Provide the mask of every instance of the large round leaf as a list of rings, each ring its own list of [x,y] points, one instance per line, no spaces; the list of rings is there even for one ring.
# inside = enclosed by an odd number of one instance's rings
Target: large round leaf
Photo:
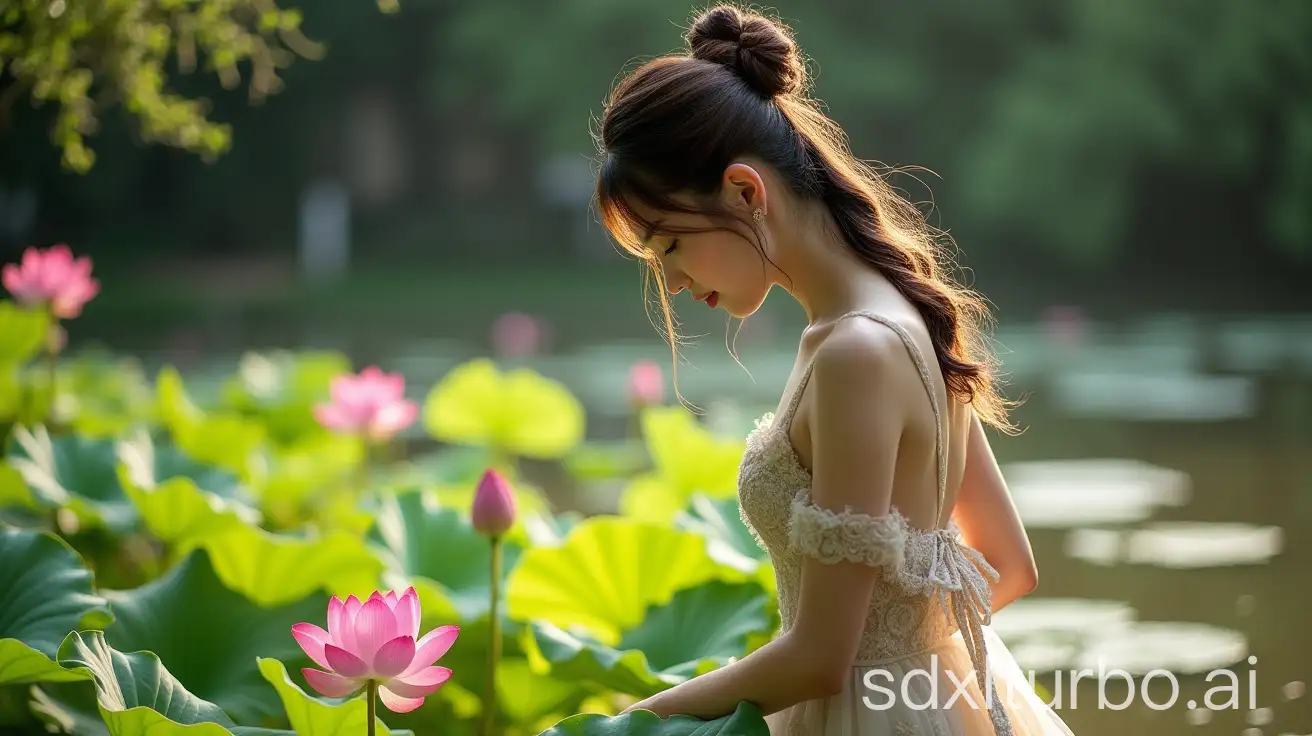
[[[252,727],[236,727],[230,717],[219,707],[192,694],[164,666],[152,652],[121,653],[108,645],[100,632],[71,632],[59,649],[59,664],[94,681],[85,685],[63,684],[49,687],[38,698],[38,711],[67,731],[83,736],[103,734],[124,735],[146,734],[168,736],[217,736],[235,733],[249,736],[287,734],[292,732]]]
[[[81,559],[63,540],[46,532],[0,528],[0,685],[30,682],[75,680],[83,676],[62,669],[54,661],[61,642],[70,631],[104,628],[112,620],[106,600],[94,593],[93,575],[83,566]]]
[[[506,452],[527,457],[550,459],[562,457],[583,439],[585,426],[585,412],[580,402],[564,385],[523,367],[503,374],[490,359],[478,359],[453,368],[429,393],[424,408],[424,419],[427,429],[435,438],[455,444],[487,446]]]
[[[626,516],[665,523],[671,521],[687,504],[693,494],[700,493],[716,499],[736,496],[738,470],[746,445],[745,439],[730,439],[715,435],[682,406],[668,407],[650,407],[643,410],[641,421],[644,439],[655,466],[655,471],[634,479],[621,498],[620,509]]]
[[[593,517],[579,522],[560,546],[527,549],[510,577],[507,601],[510,617],[520,620],[540,619],[564,628],[580,625],[610,647],[619,644],[621,633],[641,623],[650,605],[668,602],[676,591],[715,579],[742,581],[751,574],[716,562],[708,552],[704,537],[657,524],[613,517]]]
[[[331,702],[309,695],[290,679],[285,665],[277,659],[260,657],[257,662],[260,675],[276,690],[294,730],[299,734],[312,734],[316,736],[357,736],[366,732],[368,722],[367,705],[363,697],[352,697],[342,702]],[[375,713],[376,733],[383,736],[408,734],[413,736],[410,731],[390,730],[383,721],[387,711],[380,705]]]
[[[316,592],[292,604],[279,607],[262,607],[224,586],[212,568],[209,556],[202,550],[192,552],[164,576],[132,591],[106,591],[116,621],[105,629],[106,640],[119,651],[148,650],[157,654],[189,691],[223,708],[235,721],[249,724],[280,713],[277,694],[266,685],[256,665],[256,657],[267,656],[298,662],[298,666],[312,666],[290,634],[291,626],[302,621],[325,625],[327,595]]]
[[[273,533],[246,523],[224,525],[201,536],[186,539],[179,549],[182,554],[198,547],[207,551],[215,571],[226,587],[261,605],[274,606],[295,602],[319,590],[341,595],[370,593],[379,585],[383,563],[359,537],[344,531],[332,531],[318,537],[308,538]]]
[[[249,482],[257,475],[255,459],[267,436],[267,430],[261,422],[234,412],[207,413],[194,402],[187,392],[180,374],[171,365],[160,369],[156,383],[156,409],[161,420],[170,433],[174,442],[185,454],[198,461],[222,468],[234,473],[241,479]]]
[[[152,390],[139,361],[134,358],[116,356],[102,349],[83,350],[71,359],[61,359],[58,372],[59,412],[60,422],[78,434],[96,437],[116,437],[129,430],[133,425],[152,420],[154,407]]]
[[[619,645],[610,648],[585,636],[573,635],[550,624],[537,622],[533,625],[536,648],[558,677],[594,682],[609,689],[644,697],[723,665],[748,653],[752,634],[768,634],[776,625],[769,607],[769,595],[756,583],[733,584],[715,581],[677,592],[668,604],[652,607],[641,624],[624,632]]]
[[[121,443],[119,449],[120,464],[118,471],[120,484],[152,534],[164,542],[179,543],[197,539],[243,522],[256,523],[259,515],[236,499],[238,488],[236,478],[223,470],[202,465],[169,448],[159,451],[151,444],[148,436],[139,436],[133,440]]]
[[[453,610],[461,622],[471,622],[487,614],[489,607],[491,560],[491,542],[472,528],[467,511],[441,505],[432,492],[414,492],[385,496],[370,537],[382,544],[391,555],[393,563],[411,580],[420,596],[426,621]],[[521,547],[508,540],[503,542],[502,561],[503,579],[508,578],[521,555]]]
[[[113,439],[72,436],[52,438],[43,426],[31,430],[17,426],[14,431],[15,449],[8,462],[19,472],[42,504],[48,507],[65,507],[74,512],[82,524],[89,526],[104,525],[119,533],[130,531],[136,523],[135,510],[123,491],[118,478],[117,444]]]
[[[596,714],[580,714],[566,718],[539,736],[769,736],[769,728],[758,706],[743,700],[732,714],[710,721],[705,721],[687,716],[677,715],[662,719],[650,711],[636,710],[619,716],[608,716]]]

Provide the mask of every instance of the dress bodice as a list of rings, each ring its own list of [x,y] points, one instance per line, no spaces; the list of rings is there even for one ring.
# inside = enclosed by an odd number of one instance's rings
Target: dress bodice
[[[764,415],[750,434],[739,470],[738,494],[743,521],[770,558],[775,573],[783,632],[791,628],[796,617],[804,557],[809,556],[831,565],[844,560],[872,565],[881,571],[880,582],[873,591],[855,665],[877,664],[922,652],[961,631],[981,683],[986,681],[984,641],[981,627],[991,619],[990,580],[997,581],[997,574],[979,552],[965,545],[955,525],[932,529],[915,528],[895,507],[883,516],[820,507],[810,499],[811,473],[800,463],[787,432],[812,369],[809,364],[782,416]],[[856,311],[844,317],[863,316],[881,322],[899,334],[919,368],[935,414],[938,463],[938,503],[935,518],[941,518],[947,478],[943,421],[927,363],[904,327],[880,315]],[[990,708],[998,735],[1011,733],[1003,709]]]

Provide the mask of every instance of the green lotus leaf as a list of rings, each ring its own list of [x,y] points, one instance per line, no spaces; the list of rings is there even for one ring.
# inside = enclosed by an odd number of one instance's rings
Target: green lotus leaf
[[[133,358],[120,358],[99,348],[81,352],[74,358],[60,360],[58,380],[60,420],[77,434],[95,437],[116,437],[126,432],[135,424],[154,419],[154,396],[140,362]]]
[[[576,683],[561,679],[551,674],[541,674],[534,671],[526,658],[502,658],[497,667],[497,682],[498,700],[507,719],[512,723],[527,724],[535,723],[547,717],[574,712],[589,694]]]
[[[205,551],[196,549],[161,577],[134,590],[105,592],[116,620],[104,630],[107,643],[120,651],[149,650],[158,656],[188,691],[220,707],[238,723],[260,723],[262,718],[279,716],[281,712],[277,694],[264,683],[255,661],[258,656],[269,656],[296,663],[296,667],[313,666],[289,633],[293,624],[310,621],[324,627],[328,597],[318,591],[286,606],[262,606],[224,586]]]
[[[742,581],[751,578],[751,574],[716,562],[708,552],[704,537],[658,524],[624,518],[597,516],[579,522],[560,546],[532,548],[524,552],[508,581],[507,600],[509,616],[520,621],[542,620],[566,629],[578,625],[591,632],[601,642],[612,647],[619,643],[622,632],[639,625],[650,605],[668,602],[676,591],[712,580]]]
[[[314,539],[274,533],[246,523],[230,524],[211,529],[201,537],[189,537],[180,545],[179,554],[184,554],[197,547],[205,549],[219,578],[225,586],[264,606],[276,606],[298,601],[318,590],[340,595],[367,594],[377,588],[384,562],[356,535],[340,530],[330,531]]]
[[[424,405],[424,420],[429,433],[437,439],[455,444],[485,446],[509,453],[533,458],[554,459],[565,455],[583,439],[585,426],[585,413],[582,405],[565,386],[524,367],[504,373],[489,359],[478,359],[458,366],[448,373],[430,392]]]
[[[617,647],[608,647],[585,636],[571,633],[544,622],[533,623],[534,642],[538,652],[550,665],[552,673],[562,678],[586,681],[643,698],[748,654],[752,634],[768,634],[775,626],[767,593],[756,583],[733,584],[714,581],[677,592],[669,603],[651,608],[641,624],[624,632]]]
[[[491,542],[471,527],[467,510],[441,505],[433,492],[414,492],[384,496],[375,524],[369,536],[387,550],[394,568],[399,568],[415,585],[426,620],[452,612],[463,622],[470,622],[487,614],[489,605],[491,558]],[[503,575],[508,578],[521,556],[521,547],[508,539],[503,541],[502,562]]]
[[[769,736],[769,728],[758,706],[743,700],[732,714],[710,721],[679,715],[663,719],[650,711],[638,710],[616,716],[593,714],[578,714],[563,720],[538,736]]]
[[[198,461],[222,468],[236,474],[241,481],[254,481],[257,467],[256,459],[267,438],[267,430],[261,422],[234,412],[206,412],[192,400],[179,373],[169,365],[159,371],[156,383],[157,414],[169,431],[175,444],[188,456]]]
[[[224,404],[233,410],[257,418],[268,428],[270,437],[275,443],[282,446],[295,444],[307,438],[324,434],[313,414],[314,404],[329,399],[331,381],[337,376],[350,372],[352,368],[348,357],[338,352],[326,351],[295,352],[279,350],[266,353],[248,352],[241,359],[237,373],[229,379],[223,388]]]
[[[39,509],[40,505],[23,478],[19,471],[7,462],[0,462],[0,509],[12,508],[34,510]]]
[[[33,430],[17,426],[14,431],[15,449],[8,461],[19,473],[44,507],[65,507],[75,514],[83,526],[105,526],[117,533],[124,533],[134,529],[137,519],[135,510],[119,483],[117,445],[114,440],[73,436],[52,438],[42,425]]]
[[[46,343],[50,327],[50,317],[45,310],[20,307],[11,301],[0,299],[0,364],[15,365],[27,361],[41,352]]]
[[[157,656],[149,652],[122,653],[107,645],[102,632],[74,632],[67,635],[58,652],[58,660],[64,667],[84,669],[93,675],[100,712],[111,733],[144,733],[157,728],[163,733],[175,732],[205,736],[227,734],[226,726],[235,725],[219,707],[193,695],[163,666]],[[196,724],[207,724],[199,728],[180,728]]]
[[[161,541],[172,543],[186,543],[243,523],[259,523],[258,514],[235,498],[239,493],[236,478],[222,470],[203,466],[168,448],[158,453],[146,435],[120,444],[119,482],[150,532]]]
[[[26,395],[19,377],[20,372],[18,364],[0,362],[0,420],[9,423],[22,420]]]
[[[757,560],[765,560],[767,556],[766,550],[759,544],[741,517],[739,502],[736,496],[727,498],[714,499],[702,494],[694,494],[687,507],[676,519],[676,527],[700,533],[709,539],[726,544],[736,553]]]
[[[739,466],[746,446],[744,440],[719,437],[698,422],[692,414],[681,406],[644,408],[640,418],[647,447],[655,465],[655,472],[636,478],[624,492],[620,507],[624,515],[651,521],[670,522],[686,506],[693,494],[700,493],[717,500],[736,495]]]
[[[84,675],[65,670],[56,664],[55,657],[61,642],[69,631],[99,629],[113,621],[106,600],[95,594],[93,576],[76,552],[57,536],[41,531],[0,528],[0,685],[85,679]]]
[[[575,478],[583,480],[603,480],[620,477],[628,477],[646,468],[651,462],[648,451],[644,443],[636,439],[627,438],[613,441],[593,441],[582,443],[562,461],[565,467]]]
[[[363,697],[353,697],[341,702],[331,702],[309,695],[290,679],[286,666],[276,658],[259,657],[258,668],[261,675],[276,690],[292,726],[296,733],[318,736],[357,736],[366,732],[368,721],[367,705]],[[381,714],[387,711],[379,704],[375,718],[376,733],[385,736],[392,734],[414,736],[410,731],[390,730],[383,721]]]
[[[268,473],[262,479],[258,494],[262,508],[273,517],[292,519],[325,492],[356,472],[364,459],[365,449],[359,438],[325,433],[305,436],[293,444],[281,447],[271,453]]]

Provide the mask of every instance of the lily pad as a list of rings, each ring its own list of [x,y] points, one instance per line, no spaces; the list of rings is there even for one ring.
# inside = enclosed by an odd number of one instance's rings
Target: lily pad
[[[490,359],[477,359],[453,368],[429,393],[424,408],[424,423],[434,438],[455,444],[490,447],[506,453],[540,459],[554,459],[564,456],[583,439],[585,427],[585,413],[582,404],[564,385],[525,368],[502,373]]]
[[[362,697],[354,697],[342,702],[331,702],[309,695],[290,679],[285,665],[276,658],[259,657],[258,668],[263,678],[274,687],[295,732],[299,734],[313,734],[317,736],[357,736],[365,732],[368,724],[367,704]],[[380,716],[375,715],[376,733],[382,736],[414,736],[410,731],[390,730]],[[376,712],[380,713],[385,710],[379,705]]]
[[[391,556],[394,564],[408,576],[419,594],[426,621],[435,616],[445,618],[443,609],[453,610],[461,622],[469,622],[486,615],[489,608],[491,556],[490,541],[471,527],[467,511],[440,504],[431,492],[411,492],[398,495],[385,496],[370,538],[382,544]],[[507,539],[502,546],[502,572],[508,578],[521,556],[521,547]]]
[[[69,631],[99,629],[113,621],[107,602],[94,592],[93,574],[84,567],[80,557],[61,539],[47,532],[0,528],[0,685],[34,682],[66,681],[84,679],[83,675],[65,670],[56,664],[55,659],[60,643]]]
[[[638,476],[624,492],[620,504],[621,514],[639,519],[669,523],[686,507],[694,494],[700,493],[714,499],[730,498],[736,495],[739,465],[746,447],[746,439],[731,439],[716,435],[696,420],[693,415],[681,406],[645,408],[641,416],[643,435],[655,466],[655,472]]]
[[[550,664],[552,673],[566,679],[582,680],[643,698],[721,666],[748,653],[750,636],[770,633],[775,624],[768,605],[768,594],[756,583],[734,584],[715,581],[677,592],[668,604],[653,607],[640,625],[625,631],[618,646],[610,647],[543,622],[533,623],[534,642],[540,655]]]
[[[261,606],[223,585],[205,551],[193,551],[164,576],[134,590],[105,592],[116,620],[104,631],[108,644],[121,651],[148,650],[155,653],[190,692],[223,708],[235,721],[249,724],[280,713],[277,696],[263,681],[255,662],[258,656],[271,656],[303,666],[312,666],[289,632],[294,623],[324,621],[328,597],[317,591],[291,604],[278,607]]]
[[[52,438],[43,426],[30,430],[22,426],[14,429],[15,451],[8,461],[22,476],[44,507],[66,507],[76,514],[81,524],[87,526],[105,525],[118,534],[130,531],[136,524],[136,511],[124,493],[118,478],[117,444],[114,440],[76,436]]]
[[[524,552],[508,581],[507,602],[509,615],[516,620],[541,620],[565,629],[578,624],[607,646],[619,645],[622,632],[641,624],[650,605],[669,602],[676,591],[716,579],[740,583],[752,575],[716,562],[709,553],[704,538],[694,533],[675,530],[667,526],[616,517],[592,517],[579,522],[560,546],[532,548]]]
[[[732,714],[710,721],[679,715],[663,719],[650,711],[638,710],[615,716],[592,714],[579,714],[563,720],[539,736],[769,736],[769,728],[758,706],[743,700]]]

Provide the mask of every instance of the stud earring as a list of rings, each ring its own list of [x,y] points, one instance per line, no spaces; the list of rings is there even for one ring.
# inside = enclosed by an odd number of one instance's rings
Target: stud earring
[[[753,213],[753,217],[754,221],[758,224],[762,224],[764,221],[764,214],[762,208],[756,208]]]

